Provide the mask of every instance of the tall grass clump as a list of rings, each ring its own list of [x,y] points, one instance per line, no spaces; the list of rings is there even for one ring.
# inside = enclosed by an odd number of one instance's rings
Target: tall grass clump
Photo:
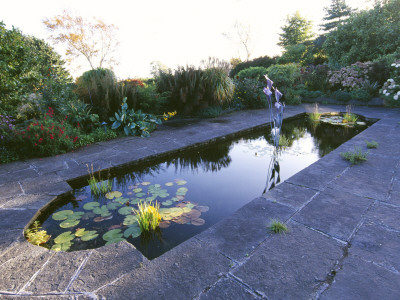
[[[355,123],[357,121],[358,117],[354,114],[351,113],[351,105],[347,105],[346,108],[346,112],[343,117],[343,122],[346,123]]]
[[[138,220],[139,226],[142,232],[147,232],[151,230],[155,230],[158,227],[161,220],[161,216],[159,212],[160,206],[160,204],[156,201],[154,205],[151,204],[153,203],[140,202],[138,205],[138,210],[134,210]]]
[[[89,175],[88,183],[91,191],[95,196],[103,195],[112,190],[112,181],[108,179],[107,180],[103,180],[101,179],[100,170],[98,173],[98,178],[95,177],[95,175],[92,164],[90,168],[87,164]]]
[[[315,103],[314,110],[313,112],[308,114],[309,119],[313,122],[317,122],[319,121],[321,117],[321,113],[319,113],[318,109],[318,105],[319,104]]]

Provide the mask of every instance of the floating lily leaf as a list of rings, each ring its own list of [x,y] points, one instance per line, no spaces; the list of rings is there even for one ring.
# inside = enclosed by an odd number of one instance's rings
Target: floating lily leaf
[[[201,206],[197,205],[196,208],[198,210],[203,213],[203,212],[207,212],[209,209],[209,207],[207,206]]]
[[[74,213],[72,210],[63,210],[58,212],[57,212],[52,215],[52,217],[53,219],[58,221],[62,220],[66,220],[68,217]]]
[[[138,220],[136,215],[127,215],[124,220],[123,223],[125,225],[132,225],[137,223],[137,219]]]
[[[72,232],[68,231],[62,233],[55,238],[54,241],[57,244],[61,244],[69,242],[75,238],[75,236]]]
[[[159,227],[163,229],[168,228],[171,224],[171,222],[167,220],[163,221],[162,220],[159,224]]]
[[[73,220],[73,219],[77,220],[82,218],[82,217],[85,213],[81,211],[77,211],[79,212],[75,212],[67,217],[69,218],[67,219]]]
[[[72,245],[71,241],[66,243],[58,244],[54,244],[51,249],[54,251],[68,251]]]
[[[132,195],[134,193],[130,192],[127,192],[127,195]]]
[[[196,226],[200,226],[204,224],[205,224],[205,220],[201,218],[197,218],[197,219],[191,221],[191,224]]]
[[[159,188],[162,186],[159,184],[155,184],[154,187]]]
[[[123,235],[121,232],[121,229],[113,229],[104,234],[102,238],[106,241],[109,242],[117,242],[121,240]]]
[[[187,207],[192,209],[196,206],[192,203],[190,203],[186,204]]]
[[[186,213],[190,212],[192,209],[186,206],[182,208],[183,212]]]
[[[129,226],[124,232],[124,234],[123,234],[125,238],[129,238],[131,236],[133,238],[135,238],[141,235],[141,232],[140,227],[136,226]]]
[[[125,241],[127,239],[120,237],[122,238],[117,238],[113,240],[108,241],[105,245],[109,245],[115,243],[117,243],[121,241]]]
[[[138,204],[142,199],[138,198],[130,198],[129,203],[132,205]]]
[[[182,195],[176,195],[176,199],[177,197],[178,201],[181,201],[185,199],[186,198]]]
[[[169,206],[173,204],[174,203],[170,200],[166,200],[168,201],[162,202],[162,205],[167,206]]]
[[[102,205],[101,207],[97,207],[93,209],[93,213],[98,214],[102,215],[100,216],[102,217],[106,217],[111,215],[111,213],[108,209],[106,205]]]
[[[146,195],[145,193],[136,193],[135,196],[140,198]]]
[[[98,237],[100,235],[95,231],[86,231],[84,235],[81,238],[82,241],[87,241],[92,240]]]
[[[175,181],[177,185],[184,185],[188,182],[182,179],[179,180],[177,180]]]
[[[141,185],[146,186],[152,184],[149,182],[142,182]]]
[[[87,220],[94,217],[96,215],[92,212],[88,212],[84,214],[83,214],[81,219],[83,220]]]
[[[141,188],[136,188],[132,190],[134,191],[132,192],[137,193],[142,192],[143,189]]]
[[[76,237],[80,237],[84,235],[85,235],[86,231],[85,232],[85,228],[80,228],[76,230],[75,235]]]
[[[87,203],[82,207],[86,210],[93,210],[94,208],[99,206],[99,203],[97,202],[89,202]]]
[[[106,193],[105,197],[108,199],[112,200],[112,199],[121,197],[122,195],[122,193],[118,191],[112,191],[108,193]]]
[[[188,190],[188,188],[184,187],[180,187],[182,188],[178,188],[177,191],[178,192],[182,192],[186,193]]]
[[[164,184],[167,186],[172,186],[175,184],[172,182],[168,182]]]
[[[176,202],[181,201],[176,197],[171,198],[172,201]]]
[[[111,202],[107,204],[107,208],[110,210],[114,210],[121,206],[123,204],[119,202]]]
[[[64,221],[58,225],[62,228],[68,228],[73,227],[79,224],[80,222],[80,220],[72,219],[68,219]]]
[[[106,218],[99,216],[100,217],[96,217],[92,220],[95,222],[101,222],[105,220],[106,220]]]
[[[190,218],[187,217],[183,215],[180,216],[176,218],[172,219],[172,221],[178,224],[185,224],[190,222],[191,221]]]
[[[154,196],[150,196],[152,197],[148,197],[144,200],[146,200],[146,202],[150,202],[156,199],[156,197]]]
[[[200,217],[201,213],[201,212],[195,209],[194,209],[190,211],[185,213],[184,216],[185,216],[191,219],[192,220],[194,220]]]
[[[137,188],[137,186],[131,185],[127,187],[129,188],[127,189],[132,189]]]
[[[133,207],[125,206],[126,207],[121,207],[118,211],[119,214],[123,215],[127,215],[131,214],[134,210],[134,208]]]

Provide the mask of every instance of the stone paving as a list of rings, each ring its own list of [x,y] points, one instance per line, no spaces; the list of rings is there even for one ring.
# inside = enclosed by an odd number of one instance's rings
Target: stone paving
[[[29,244],[23,236],[23,229],[41,209],[57,196],[72,190],[67,181],[87,175],[86,163],[92,163],[97,168],[119,167],[210,141],[218,141],[228,135],[265,124],[268,118],[265,110],[238,112],[210,120],[190,120],[186,126],[163,126],[146,139],[131,137],[96,144],[77,151],[55,157],[23,161],[0,166],[0,299],[26,298],[63,299],[400,299],[400,110],[379,108],[357,107],[353,112],[381,120],[307,168],[296,174],[272,190],[251,201],[232,215],[156,259],[149,261],[129,243],[122,242],[92,250],[58,253]],[[359,146],[366,151],[365,140],[376,140],[379,148],[370,150],[368,162],[352,167],[340,157],[340,153]],[[272,234],[266,229],[272,218],[285,222],[291,230],[286,234]],[[287,108],[285,118],[312,110],[311,104]],[[344,111],[345,107],[321,105],[320,111]]]

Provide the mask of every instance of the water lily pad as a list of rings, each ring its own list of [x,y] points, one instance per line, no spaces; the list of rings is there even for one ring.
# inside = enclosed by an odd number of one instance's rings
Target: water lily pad
[[[176,218],[172,219],[172,221],[178,224],[185,224],[191,222],[190,218],[187,217],[183,215],[180,216]]]
[[[109,245],[115,243],[117,243],[121,241],[125,241],[127,239],[120,237],[122,238],[117,238],[113,240],[108,241],[105,245]]]
[[[122,205],[123,205],[122,203],[118,202],[111,202],[107,204],[107,208],[110,210],[114,210],[121,206]]]
[[[97,207],[93,209],[93,213],[98,214],[102,215],[100,216],[102,217],[106,217],[111,215],[111,213],[108,209],[106,205],[102,205],[101,207]]]
[[[191,221],[191,224],[196,226],[200,226],[205,224],[205,220],[201,218],[197,218],[197,219]]]
[[[175,184],[172,182],[168,182],[164,184],[167,186],[172,186]]]
[[[95,222],[101,222],[105,220],[106,220],[106,218],[99,216],[97,217],[96,217],[92,220]]]
[[[98,202],[89,202],[87,203],[82,207],[86,210],[92,210],[96,207],[99,207],[100,206]]]
[[[129,202],[132,206],[133,205],[137,204],[141,201],[143,200],[140,198],[130,198]]]
[[[85,213],[82,211],[77,211],[79,212],[75,212],[67,217],[69,218],[67,219],[73,220],[73,219],[77,220],[82,218],[82,217]]]
[[[85,228],[80,228],[76,230],[75,235],[76,237],[80,237],[86,234],[86,232]]]
[[[203,213],[204,212],[205,212],[209,211],[209,207],[207,206],[200,206],[198,205],[197,204],[196,209]]]
[[[184,195],[176,195],[176,197],[178,200],[179,201],[183,201],[185,199]]]
[[[108,241],[106,242],[115,241],[119,241],[119,239],[121,239],[123,235],[121,231],[121,229],[114,229],[107,232],[102,236],[103,240]]]
[[[62,228],[68,228],[73,227],[79,224],[80,222],[80,220],[72,219],[68,219],[64,221],[58,225]]]
[[[122,196],[122,193],[118,191],[112,191],[108,193],[105,196],[106,198],[111,200],[115,198],[118,198]]]
[[[159,223],[159,227],[163,229],[168,228],[171,224],[172,223],[168,220],[164,220],[166,221],[162,221]]]
[[[87,241],[92,240],[98,237],[100,235],[95,231],[86,231],[84,235],[81,238],[82,241]]]
[[[178,192],[182,192],[186,193],[188,190],[188,188],[184,187],[180,187],[182,188],[178,188],[177,191]]]
[[[135,196],[140,198],[146,195],[147,194],[140,192],[142,193],[136,193]]]
[[[118,211],[119,214],[123,215],[127,215],[132,214],[132,213],[134,210],[134,208],[129,206],[124,206],[126,207],[121,207]]]
[[[159,184],[155,184],[154,187],[159,188],[162,186]]]
[[[95,214],[92,212],[87,212],[83,214],[81,219],[84,220],[89,220],[91,218],[95,217]]]
[[[170,200],[169,200],[162,202],[162,205],[167,206],[169,206],[173,204],[174,203]]]
[[[137,226],[129,226],[124,232],[124,234],[123,234],[125,238],[129,238],[130,237],[135,238],[141,235],[141,231],[139,227]]]
[[[127,195],[132,195],[134,193],[130,192],[127,192]]]
[[[182,208],[183,212],[186,213],[190,212],[192,209],[186,206]]]
[[[150,202],[155,200],[157,198],[153,196],[150,197],[148,197],[144,200],[147,202]]]
[[[174,197],[170,199],[175,202],[179,202],[180,201],[177,197]]]
[[[142,182],[141,185],[146,186],[152,184],[149,182]]]
[[[132,190],[135,194],[136,193],[142,192],[143,189],[141,188],[136,188]]]
[[[190,211],[185,213],[184,216],[185,216],[191,219],[192,220],[194,220],[200,217],[201,213],[201,212],[195,209],[194,209]]]
[[[72,245],[72,243],[70,242],[65,242],[67,243],[58,244],[54,244],[51,249],[54,251],[58,251],[56,252],[63,251],[68,251]]]
[[[177,185],[184,185],[188,182],[182,179],[179,180],[177,180],[175,181]]]
[[[52,218],[55,220],[65,220],[71,215],[74,213],[72,210],[63,210],[58,212],[57,212],[52,215]]]
[[[72,232],[68,231],[62,233],[55,238],[54,241],[57,244],[61,244],[69,242],[75,238],[75,236]]]
[[[124,220],[123,223],[123,225],[132,225],[137,223],[137,219],[138,220],[136,215],[127,215]]]
[[[190,203],[186,204],[187,207],[192,209],[196,206],[192,203]]]

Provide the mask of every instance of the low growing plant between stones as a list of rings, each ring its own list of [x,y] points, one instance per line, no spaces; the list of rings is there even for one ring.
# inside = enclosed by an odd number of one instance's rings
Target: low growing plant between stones
[[[355,164],[359,164],[362,162],[367,160],[367,158],[368,152],[363,152],[360,147],[356,147],[355,146],[354,151],[344,152],[340,153],[340,154],[344,159],[349,161],[352,165]]]
[[[285,224],[278,221],[278,220],[274,220],[270,223],[272,224],[269,226],[270,231],[272,231],[274,233],[284,233],[288,232],[288,228]]]
[[[367,141],[366,139],[365,143],[366,141],[366,145],[368,149],[373,149],[377,148],[379,144],[377,143],[379,142],[373,141]]]

